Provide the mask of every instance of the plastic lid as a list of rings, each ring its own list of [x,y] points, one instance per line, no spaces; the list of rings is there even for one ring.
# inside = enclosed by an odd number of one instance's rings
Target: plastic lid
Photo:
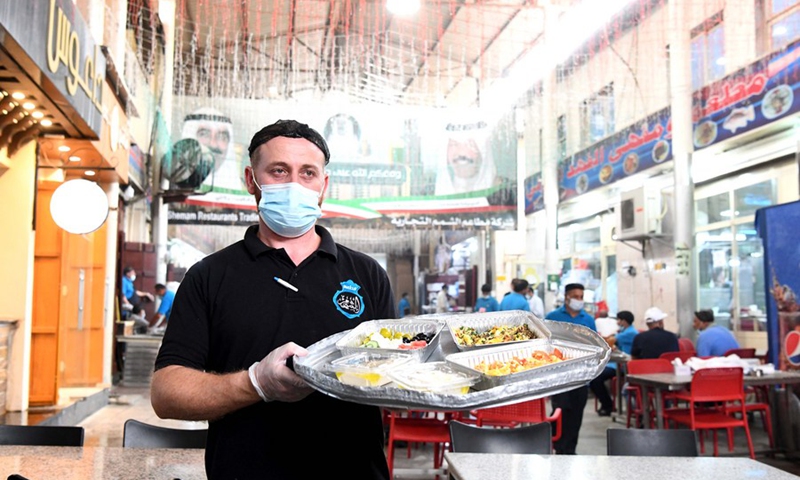
[[[389,377],[402,388],[432,392],[455,391],[460,390],[464,393],[479,380],[480,376],[469,374],[455,370],[444,362],[432,362],[430,363],[411,364],[396,368],[388,372]]]
[[[328,371],[356,373],[385,373],[389,368],[398,367],[411,361],[413,358],[407,355],[365,352],[361,352],[341,357],[329,363]]]

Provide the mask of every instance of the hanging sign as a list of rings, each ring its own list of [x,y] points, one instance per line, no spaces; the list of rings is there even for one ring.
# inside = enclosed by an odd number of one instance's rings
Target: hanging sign
[[[671,142],[671,111],[668,107],[636,123],[559,163],[559,196],[561,201],[566,200],[611,183],[672,159]]]
[[[772,54],[693,93],[693,141],[696,149],[701,149],[786,117],[800,110],[800,52],[800,41],[791,44],[784,50]]]

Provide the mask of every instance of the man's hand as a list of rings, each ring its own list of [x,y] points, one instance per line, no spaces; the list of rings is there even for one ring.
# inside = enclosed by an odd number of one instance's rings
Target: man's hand
[[[314,391],[303,379],[286,366],[286,359],[294,355],[301,356],[306,356],[309,352],[292,341],[270,352],[264,359],[252,366],[251,380],[254,384],[254,388],[257,386],[268,400],[274,400],[288,402],[295,402],[301,400]]]

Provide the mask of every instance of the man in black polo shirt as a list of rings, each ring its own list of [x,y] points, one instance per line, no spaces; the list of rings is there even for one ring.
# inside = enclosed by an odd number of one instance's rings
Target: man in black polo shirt
[[[677,336],[674,333],[664,330],[664,326],[663,321],[668,315],[657,307],[652,307],[646,310],[645,315],[646,323],[648,327],[648,331],[640,333],[634,338],[631,351],[631,355],[633,359],[653,359],[658,358],[662,353],[679,351],[679,344]]]
[[[151,392],[152,404],[159,417],[210,421],[206,452],[206,472],[210,479],[356,478],[387,479],[389,474],[383,449],[383,432],[379,408],[341,401],[314,391],[285,364],[287,357],[307,355],[306,346],[367,320],[395,317],[393,297],[386,272],[373,259],[335,243],[327,230],[315,225],[329,180],[324,168],[330,157],[325,141],[314,129],[294,121],[280,121],[256,133],[249,148],[251,164],[245,168],[246,185],[259,207],[260,223],[247,229],[244,239],[204,259],[189,270],[176,295],[170,319],[156,363]]]

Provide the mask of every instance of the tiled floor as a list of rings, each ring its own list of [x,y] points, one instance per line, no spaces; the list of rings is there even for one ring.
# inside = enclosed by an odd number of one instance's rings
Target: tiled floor
[[[132,418],[149,423],[180,428],[205,428],[204,422],[189,422],[159,419],[152,410],[149,399],[149,391],[144,388],[127,388],[119,387],[112,390],[111,403],[79,424],[85,428],[85,445],[121,446],[124,420]],[[594,411],[594,402],[590,397],[586,410],[577,449],[577,454],[592,455],[606,455],[606,428],[625,428],[624,418],[613,421],[611,417],[599,417]],[[432,473],[421,473],[420,470],[432,469],[432,449],[429,445],[411,448],[411,458],[407,458],[407,450],[403,448],[398,449],[395,458],[396,478],[434,478]],[[800,476],[800,462],[787,460],[783,458],[771,459],[762,454],[756,456],[759,460]],[[765,452],[768,447],[767,438],[759,422],[754,422],[752,432],[756,451]],[[733,455],[747,456],[747,450],[743,432],[740,428],[735,439],[735,450]],[[720,451],[723,456],[732,455],[727,452],[725,433],[720,433]],[[712,445],[709,439],[706,443],[707,451],[706,455],[710,455]]]

